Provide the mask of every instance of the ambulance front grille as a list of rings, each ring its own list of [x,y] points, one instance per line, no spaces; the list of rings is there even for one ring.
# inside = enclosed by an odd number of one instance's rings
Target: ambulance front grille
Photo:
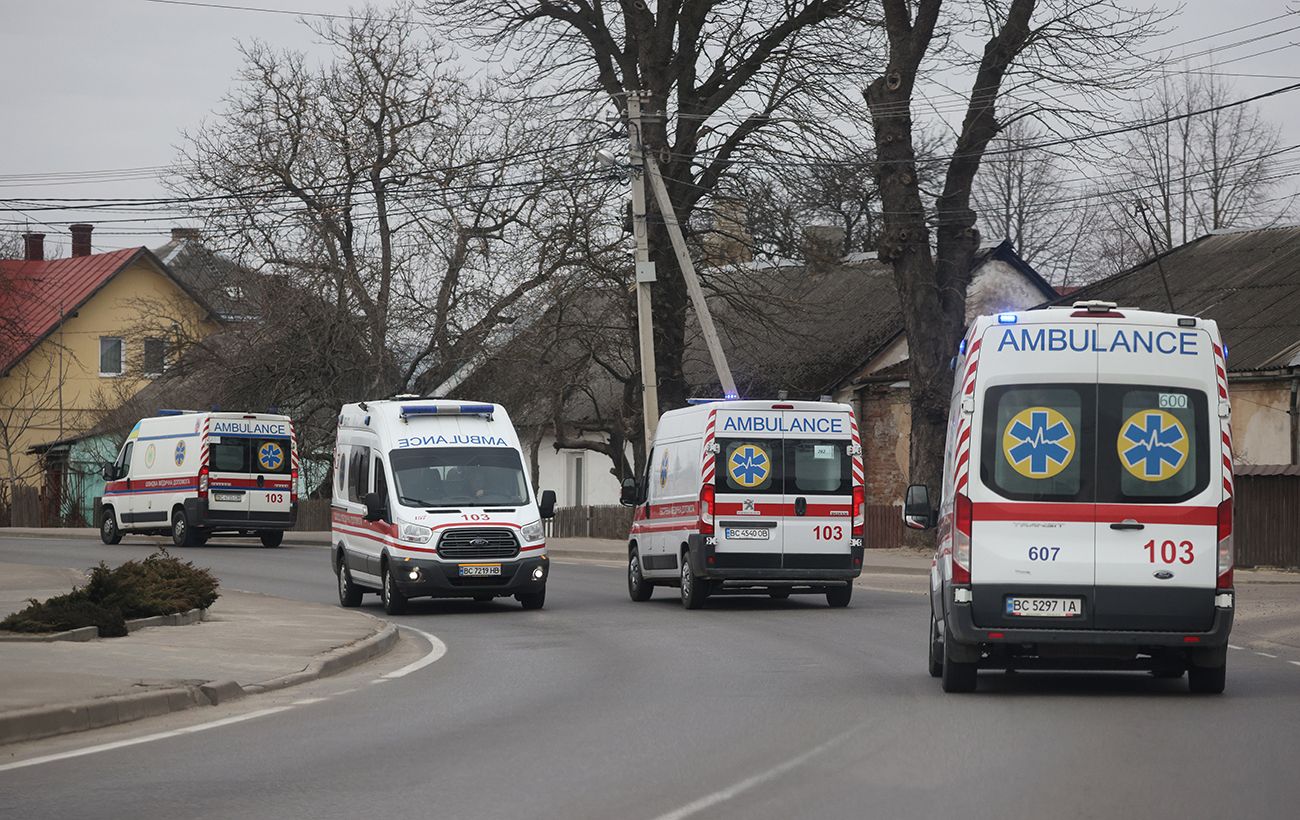
[[[438,543],[438,552],[442,557],[450,559],[497,559],[512,558],[519,554],[519,543],[512,530],[503,528],[458,527],[444,531]]]

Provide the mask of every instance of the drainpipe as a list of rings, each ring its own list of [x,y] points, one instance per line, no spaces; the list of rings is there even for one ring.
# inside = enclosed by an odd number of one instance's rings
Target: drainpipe
[[[1300,373],[1293,369],[1291,376],[1289,416],[1290,436],[1290,461],[1291,465],[1300,464],[1300,402]]]

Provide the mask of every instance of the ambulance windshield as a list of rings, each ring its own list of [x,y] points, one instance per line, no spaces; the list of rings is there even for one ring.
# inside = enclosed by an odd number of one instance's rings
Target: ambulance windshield
[[[434,448],[404,448],[390,451],[390,462],[398,499],[401,504],[414,507],[479,506],[518,506],[528,503],[529,496],[520,458],[516,450],[503,447],[438,447]]]

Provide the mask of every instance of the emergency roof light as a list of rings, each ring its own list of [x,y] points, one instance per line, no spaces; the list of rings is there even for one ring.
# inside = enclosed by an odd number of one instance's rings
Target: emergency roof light
[[[456,415],[479,415],[491,420],[495,409],[492,404],[458,404],[454,405],[401,405],[399,416],[404,422],[413,416],[420,416],[441,415],[445,416]]]
[[[729,394],[724,397],[713,397],[687,398],[687,404],[691,406],[697,406],[712,403],[736,400],[738,397],[733,394]]]
[[[157,414],[159,417],[168,416],[175,416],[195,413],[199,412],[194,410],[171,409],[160,409]]]
[[[1017,314],[1013,313],[1001,313],[997,316],[999,324],[1015,324],[1018,320]]]
[[[1077,310],[1083,310],[1092,313],[1109,313],[1116,310],[1118,303],[1100,300],[1086,300],[1084,301],[1078,301],[1073,304],[1073,308]]]

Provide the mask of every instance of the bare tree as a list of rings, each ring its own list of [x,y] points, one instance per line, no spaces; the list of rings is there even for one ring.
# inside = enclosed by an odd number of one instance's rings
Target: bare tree
[[[884,216],[878,256],[893,265],[909,343],[911,425],[910,480],[938,487],[941,482],[944,440],[953,375],[948,365],[963,332],[972,258],[980,243],[972,194],[975,178],[992,140],[1013,120],[1050,114],[1063,126],[1083,126],[1105,96],[1141,82],[1140,59],[1133,50],[1158,21],[1153,13],[1132,11],[1115,0],[987,0],[975,3],[957,0],[884,0],[883,22],[888,40],[888,66],[864,91],[874,131],[879,185]],[[964,113],[943,169],[941,189],[932,207],[926,207],[919,182],[914,120],[927,70],[939,60],[971,77],[969,91],[962,93]],[[962,44],[974,40],[980,47],[967,51]]]
[[[651,96],[650,112],[640,139],[659,160],[678,220],[690,231],[697,225],[696,210],[708,200],[736,161],[758,145],[760,135],[770,140],[825,127],[828,108],[849,109],[842,93],[863,73],[859,67],[873,55],[861,45],[869,30],[859,16],[860,4],[849,0],[726,3],[715,0],[651,4],[628,2],[612,6],[589,2],[559,3],[548,0],[510,0],[487,4],[465,0],[426,0],[431,16],[483,47],[497,51],[510,48],[525,67],[518,84],[532,93],[557,95],[575,103],[610,105],[623,114],[628,93],[645,91]],[[651,253],[659,272],[654,291],[654,325],[660,401],[667,408],[684,406],[688,390],[683,368],[686,341],[687,293],[663,223],[652,207],[648,222]]]

